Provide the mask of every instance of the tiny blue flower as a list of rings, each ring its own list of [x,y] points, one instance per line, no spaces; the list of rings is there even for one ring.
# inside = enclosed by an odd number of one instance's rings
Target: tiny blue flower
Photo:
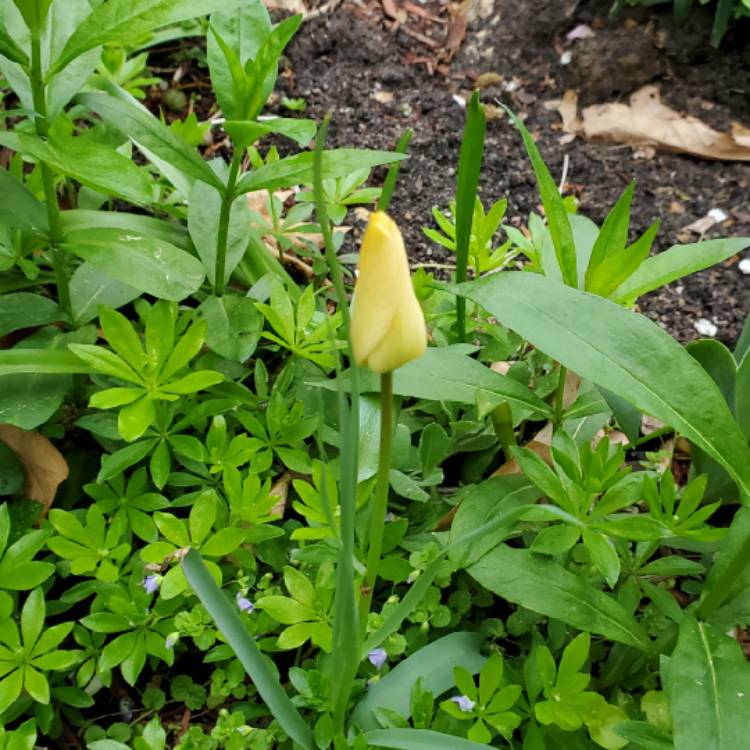
[[[458,695],[450,698],[450,702],[451,701],[457,704],[461,711],[468,712],[472,711],[476,704],[474,700],[473,702],[468,696],[464,695]]]
[[[173,632],[168,635],[165,640],[165,646],[167,650],[172,650],[178,641],[179,639],[179,632]]]
[[[156,592],[159,588],[160,582],[160,577],[154,574],[150,574],[143,580],[142,584],[145,590],[148,594],[152,594]]]
[[[383,666],[387,659],[387,652],[382,648],[376,648],[368,652],[368,659],[373,666],[377,669],[379,669]]]
[[[237,592],[236,599],[237,605],[241,612],[245,612],[251,614],[254,610],[254,606],[252,602],[245,596],[241,592]]]

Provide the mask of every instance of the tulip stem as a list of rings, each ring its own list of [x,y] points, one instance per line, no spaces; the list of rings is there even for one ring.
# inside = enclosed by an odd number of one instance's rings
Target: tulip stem
[[[370,515],[369,541],[366,570],[362,584],[360,604],[360,626],[363,638],[366,633],[367,622],[382,552],[385,521],[387,511],[393,431],[393,384],[391,372],[381,373],[380,406],[381,415],[380,431],[379,458],[375,494],[371,502]]]

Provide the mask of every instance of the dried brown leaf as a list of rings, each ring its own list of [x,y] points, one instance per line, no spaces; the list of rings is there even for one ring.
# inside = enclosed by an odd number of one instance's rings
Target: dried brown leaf
[[[640,89],[631,96],[629,104],[616,102],[590,106],[584,109],[580,119],[571,115],[570,106],[574,96],[568,91],[563,99],[566,108],[561,112],[564,130],[583,136],[588,139],[622,143],[635,147],[649,147],[689,154],[711,160],[750,161],[750,130],[738,124],[734,125],[731,133],[719,132],[695,117],[680,113],[662,104],[658,87],[650,85]]]
[[[0,441],[4,442],[18,456],[24,467],[25,473],[24,493],[26,497],[43,504],[45,514],[54,500],[58,485],[68,477],[69,469],[64,457],[48,439],[39,433],[23,430],[13,425],[3,424],[0,428]]]

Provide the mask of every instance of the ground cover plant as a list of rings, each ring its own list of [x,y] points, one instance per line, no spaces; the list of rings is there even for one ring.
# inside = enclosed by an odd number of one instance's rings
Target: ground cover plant
[[[428,236],[457,253],[455,278],[439,280],[421,268],[411,278],[400,230],[387,215],[410,134],[389,152],[325,148],[328,122],[262,116],[284,48],[301,23],[297,16],[273,25],[261,2],[250,0],[132,1],[4,0],[0,68],[10,91],[0,142],[11,156],[3,171],[0,383],[3,503],[0,510],[0,706],[4,748],[85,747],[101,750],[187,748],[466,748],[740,748],[749,729],[750,669],[739,643],[750,621],[747,593],[750,556],[750,325],[733,351],[710,339],[684,347],[635,311],[639,296],[749,247],[749,239],[712,240],[649,255],[659,224],[632,238],[628,223],[636,186],[630,184],[600,227],[577,213],[575,202],[561,196],[531,135],[510,111],[537,181],[545,216],[531,215],[526,233],[503,224],[505,196],[484,207],[476,194],[486,130],[478,96],[469,101],[454,198],[435,210]],[[207,37],[207,60],[228,143],[225,155],[204,160],[198,119],[169,125],[138,102],[143,50],[156,41],[199,32]],[[360,249],[357,280],[338,253],[350,205],[374,208]],[[57,492],[38,488],[58,446],[70,476]],[[267,135],[290,139],[298,150],[282,157]],[[368,177],[381,164],[389,167],[381,187]]]

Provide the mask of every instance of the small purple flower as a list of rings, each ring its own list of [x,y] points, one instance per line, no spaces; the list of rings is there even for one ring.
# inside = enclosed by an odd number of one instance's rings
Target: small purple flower
[[[241,612],[245,612],[251,614],[254,610],[254,606],[252,602],[245,596],[241,592],[237,592],[236,599],[237,605]]]
[[[172,650],[178,641],[179,639],[179,632],[173,632],[168,635],[165,640],[165,648],[168,650]]]
[[[387,652],[382,648],[376,648],[368,652],[368,659],[371,664],[377,669],[379,669],[383,666],[387,659]]]
[[[468,712],[472,711],[476,704],[474,700],[473,702],[468,696],[464,695],[459,695],[457,696],[452,696],[449,700],[457,704],[460,710],[464,712]]]
[[[142,583],[143,587],[148,594],[152,594],[156,592],[159,588],[160,582],[160,577],[154,574],[150,574],[144,579]]]

